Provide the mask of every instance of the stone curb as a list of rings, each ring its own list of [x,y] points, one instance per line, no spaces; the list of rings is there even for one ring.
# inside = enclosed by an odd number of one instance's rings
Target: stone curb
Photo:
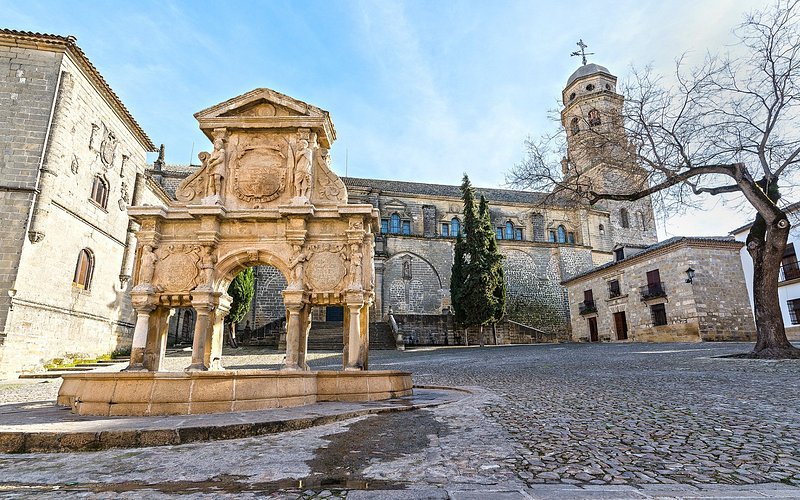
[[[150,429],[119,429],[94,432],[77,431],[71,432],[0,431],[0,453],[18,454],[23,453],[95,451],[113,448],[130,448],[175,445],[209,441],[235,439],[305,429],[362,416],[413,410],[440,406],[460,400],[464,396],[453,398],[444,397],[430,402],[404,403],[400,400],[390,400],[394,405],[371,407],[318,416],[289,418],[256,422],[240,422],[217,425],[206,425],[192,426],[190,422],[185,426],[174,428]],[[457,388],[434,386],[414,386],[414,389],[446,391],[453,393],[473,394],[468,390]],[[275,410],[266,410],[255,412],[245,412],[250,415],[261,413],[267,416]],[[295,408],[317,409],[318,404]],[[197,415],[206,419],[209,415]]]

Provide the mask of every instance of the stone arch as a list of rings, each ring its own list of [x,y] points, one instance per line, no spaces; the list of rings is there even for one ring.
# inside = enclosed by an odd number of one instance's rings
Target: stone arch
[[[384,275],[383,303],[385,308],[391,307],[395,313],[439,313],[442,307],[443,289],[443,281],[440,274],[432,263],[418,254],[411,252],[405,251],[394,255],[387,259],[384,268]]]
[[[216,281],[214,287],[215,291],[221,292],[225,292],[233,279],[237,274],[246,268],[257,266],[270,266],[276,268],[288,282],[291,278],[291,273],[287,263],[275,255],[260,249],[254,259],[253,251],[239,249],[228,254],[219,259],[215,268],[218,279]]]

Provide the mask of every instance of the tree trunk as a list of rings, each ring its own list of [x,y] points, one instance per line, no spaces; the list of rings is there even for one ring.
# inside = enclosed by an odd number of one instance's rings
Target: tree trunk
[[[493,335],[494,345],[498,345],[497,330],[497,325],[496,323],[492,323],[492,329]]]
[[[480,325],[479,336],[479,343],[481,348],[485,347],[484,327],[484,325]]]
[[[778,288],[779,272],[789,233],[789,226],[784,217],[779,220],[787,226],[782,228],[779,224],[767,226],[763,245],[754,240],[748,244],[748,249],[753,261],[753,299],[757,339],[754,349],[749,357],[774,359],[785,358],[800,358],[800,350],[792,346],[787,339],[779,301]]]
[[[465,346],[469,346],[468,332],[468,328],[466,327],[463,328],[464,336],[464,344]]]

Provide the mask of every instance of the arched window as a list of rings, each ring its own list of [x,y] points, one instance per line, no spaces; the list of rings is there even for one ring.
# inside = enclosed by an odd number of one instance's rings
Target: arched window
[[[601,236],[605,234],[605,229],[603,224],[599,224],[599,233]]]
[[[512,222],[508,221],[505,226],[505,230],[504,239],[511,240],[515,239],[514,238],[514,226]]]
[[[588,114],[588,123],[590,127],[592,127],[597,126],[601,124],[600,112],[596,109],[592,109]]]
[[[94,256],[90,249],[85,248],[80,251],[75,270],[73,281],[74,286],[87,290],[90,288],[94,267]]]
[[[576,116],[571,120],[570,124],[570,128],[572,135],[577,134],[580,130],[579,124],[579,120]]]
[[[400,217],[397,213],[393,213],[390,218],[390,233],[395,234],[399,234],[401,231],[401,221]]]
[[[455,237],[456,236],[461,233],[460,232],[460,223],[459,218],[455,217],[451,219],[450,229],[451,233],[450,234]]]
[[[559,225],[557,229],[557,239],[558,243],[565,243],[567,239],[566,229],[563,225]]]
[[[627,209],[623,208],[621,209],[620,210],[620,224],[622,228],[629,228],[630,226],[629,221],[629,217]]]
[[[99,175],[95,177],[92,189],[91,199],[99,205],[104,208],[106,208],[108,196],[108,190],[109,192],[108,183]]]

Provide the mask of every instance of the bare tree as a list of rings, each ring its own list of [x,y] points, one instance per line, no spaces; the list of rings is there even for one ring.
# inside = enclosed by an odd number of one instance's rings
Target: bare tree
[[[615,127],[583,127],[573,122],[575,134],[580,127],[583,163],[565,155],[563,133],[526,141],[527,157],[508,174],[508,182],[520,187],[550,190],[551,196],[579,198],[591,204],[638,200],[651,196],[659,211],[668,214],[696,203],[700,194],[719,195],[734,193],[758,213],[747,239],[747,249],[754,262],[754,301],[757,342],[749,356],[763,358],[799,358],[800,351],[787,341],[778,298],[778,277],[790,227],[778,187],[786,188],[800,170],[800,0],[780,0],[770,7],[750,13],[735,30],[742,56],[708,56],[701,66],[687,69],[683,58],[676,62],[676,83],[668,86],[650,68],[634,69],[629,80],[620,87],[626,98],[620,116],[608,117]],[[574,166],[589,163],[607,171],[612,182],[599,183],[584,174],[587,169]]]

